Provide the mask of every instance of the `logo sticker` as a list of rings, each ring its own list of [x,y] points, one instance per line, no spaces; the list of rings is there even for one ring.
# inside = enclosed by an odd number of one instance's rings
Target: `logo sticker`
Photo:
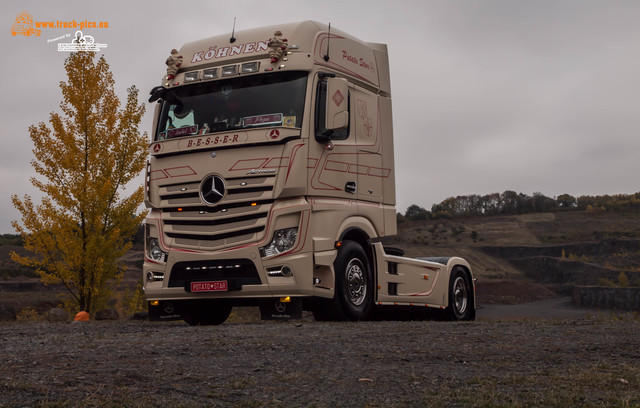
[[[337,106],[339,107],[343,102],[345,99],[344,95],[339,91],[341,90],[336,90],[336,91],[332,97],[332,99],[336,105]]]
[[[297,116],[284,116],[282,126],[287,127],[295,127],[296,117]]]

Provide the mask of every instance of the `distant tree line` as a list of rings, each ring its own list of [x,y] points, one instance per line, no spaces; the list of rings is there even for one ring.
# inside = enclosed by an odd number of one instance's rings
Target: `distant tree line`
[[[636,209],[640,209],[640,192],[633,194],[602,195],[596,196],[582,196],[576,197],[566,193],[554,198],[548,197],[538,191],[530,195],[508,190],[501,193],[494,193],[483,195],[472,194],[448,198],[437,204],[433,204],[430,211],[415,204],[408,207],[404,215],[398,213],[398,220],[401,221],[405,219],[415,221],[422,220],[448,218],[457,218],[498,215],[522,214],[555,211],[565,211],[580,210],[595,213],[610,211],[620,211]]]

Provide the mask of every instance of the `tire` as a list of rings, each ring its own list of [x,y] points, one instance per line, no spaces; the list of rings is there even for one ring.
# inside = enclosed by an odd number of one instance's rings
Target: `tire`
[[[225,302],[217,301],[194,301],[196,302],[189,303],[183,317],[184,321],[193,326],[200,325],[220,325],[224,323],[230,315],[232,307],[231,305]]]
[[[353,241],[343,241],[343,244],[334,263],[335,277],[335,287],[334,302],[339,315],[348,320],[354,321],[366,319],[372,309],[373,303],[374,283],[369,261],[363,248],[357,243]]]
[[[473,290],[469,276],[462,267],[458,266],[453,268],[449,285],[449,297],[448,316],[450,320],[459,321],[468,321],[475,320],[475,308]]]

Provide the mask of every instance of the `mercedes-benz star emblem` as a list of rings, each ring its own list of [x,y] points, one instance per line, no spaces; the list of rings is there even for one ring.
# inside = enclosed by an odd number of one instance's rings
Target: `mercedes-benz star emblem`
[[[201,199],[206,203],[212,205],[216,204],[224,197],[225,191],[225,186],[224,182],[222,178],[218,176],[207,176],[204,180],[201,186],[200,191]]]

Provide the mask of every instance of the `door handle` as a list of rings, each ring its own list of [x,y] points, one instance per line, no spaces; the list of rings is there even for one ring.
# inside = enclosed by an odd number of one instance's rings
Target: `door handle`
[[[350,181],[346,183],[345,187],[345,191],[349,193],[355,194],[357,191],[357,186],[356,182]]]

